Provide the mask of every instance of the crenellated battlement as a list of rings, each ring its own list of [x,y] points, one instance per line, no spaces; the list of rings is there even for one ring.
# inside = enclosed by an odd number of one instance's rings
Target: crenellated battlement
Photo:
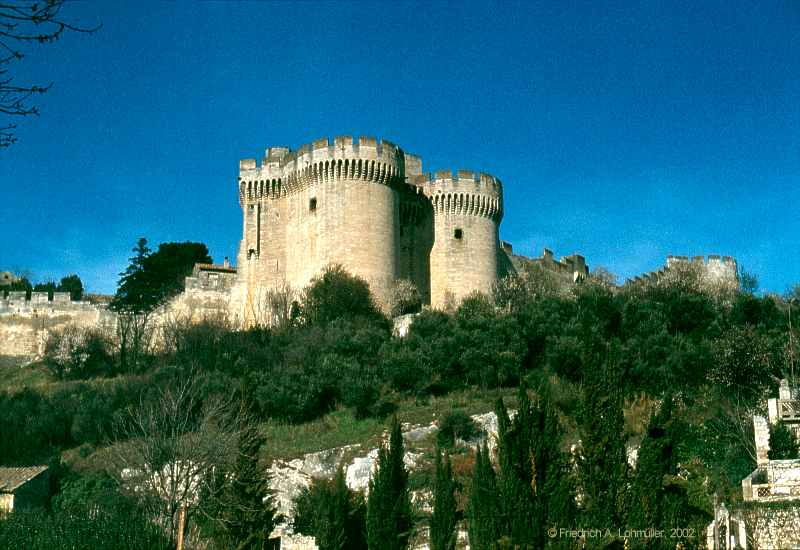
[[[503,214],[502,187],[500,180],[488,174],[459,169],[454,174],[452,170],[447,169],[415,177],[414,184],[422,189],[424,193],[432,201],[435,214],[471,215],[489,218],[499,223]]]
[[[295,151],[282,147],[270,147],[260,166],[255,159],[244,159],[240,161],[239,189],[240,204],[281,197],[313,185],[336,180],[356,180],[387,185],[403,184],[405,177],[405,156],[402,150],[390,141],[361,136],[357,141],[350,136],[337,136],[332,140],[324,138],[302,145]],[[421,169],[421,158],[410,156],[414,169]]]
[[[69,292],[53,292],[52,299],[47,292],[31,292],[29,297],[25,291],[9,291],[5,299],[0,291],[0,315],[21,315],[25,316],[32,315],[68,315],[74,313],[92,311],[105,308],[101,305],[94,304],[87,301],[73,301]]]

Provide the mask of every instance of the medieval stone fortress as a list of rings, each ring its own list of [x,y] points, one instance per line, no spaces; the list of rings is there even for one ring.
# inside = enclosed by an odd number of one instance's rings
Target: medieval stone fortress
[[[449,296],[456,301],[472,291],[488,291],[504,270],[498,233],[503,214],[502,183],[492,175],[464,170],[441,170],[429,175],[422,172],[422,158],[408,153],[388,141],[365,137],[354,140],[346,136],[317,140],[294,151],[284,147],[270,147],[259,164],[253,158],[240,161],[238,192],[243,216],[243,233],[238,255],[238,275],[233,291],[233,303],[240,308],[259,295],[259,287],[274,287],[286,283],[294,288],[302,288],[327,265],[335,263],[367,280],[380,306],[387,308],[392,286],[398,279],[407,279],[416,285],[425,303],[440,308]]]
[[[300,291],[327,266],[337,264],[366,280],[379,306],[388,313],[393,286],[403,278],[416,286],[426,307],[440,308],[455,304],[472,292],[489,293],[497,280],[536,264],[568,284],[590,275],[584,256],[574,254],[557,259],[547,247],[538,259],[514,254],[512,245],[499,239],[499,228],[504,212],[503,186],[498,177],[480,172],[446,169],[424,174],[421,159],[388,141],[367,137],[322,138],[293,150],[287,147],[269,147],[260,161],[251,158],[240,160],[236,186],[242,213],[242,234],[235,267],[228,264],[198,264],[186,280],[185,291],[161,309],[163,315],[178,315],[194,320],[223,315],[235,323],[246,326],[264,322],[265,295],[276,290]],[[114,325],[114,316],[103,303],[69,302],[69,296],[57,294],[50,302],[46,293],[34,293],[28,300],[23,292],[12,292],[0,300],[0,355],[39,356],[50,331],[70,323],[86,326]],[[732,257],[711,256],[669,256],[663,269],[628,280],[629,285],[656,282],[683,266],[698,267],[705,285],[737,287],[737,263]],[[0,288],[15,277],[9,272],[0,273]]]

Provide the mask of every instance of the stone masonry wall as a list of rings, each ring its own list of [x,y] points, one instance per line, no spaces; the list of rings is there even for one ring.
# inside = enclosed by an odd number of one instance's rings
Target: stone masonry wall
[[[6,300],[0,300],[0,355],[21,357],[30,360],[41,357],[49,334],[70,324],[85,328],[93,328],[114,323],[114,316],[102,306],[83,302],[70,302],[68,293],[55,293],[53,301],[49,301],[46,293],[33,292],[30,300],[25,300],[25,292],[12,292]]]
[[[460,170],[455,176],[449,170],[423,176],[421,158],[406,153],[390,142],[363,137],[355,141],[349,136],[321,139],[292,151],[284,147],[270,147],[259,165],[254,158],[240,161],[239,197],[243,212],[243,230],[238,257],[239,274],[231,295],[234,314],[246,319],[255,296],[263,295],[263,290],[287,285],[299,291],[326,266],[335,263],[367,280],[380,306],[388,311],[392,287],[398,278],[411,279],[418,287],[425,302],[441,306],[445,294],[452,291],[458,298],[476,290],[488,292],[498,276],[498,226],[502,217],[502,188],[499,181],[489,175]],[[455,246],[451,242],[454,230],[459,229],[468,236]]]

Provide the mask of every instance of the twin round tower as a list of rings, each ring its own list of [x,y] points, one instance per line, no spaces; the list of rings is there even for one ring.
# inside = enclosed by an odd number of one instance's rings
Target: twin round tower
[[[422,158],[409,154],[384,139],[341,137],[320,139],[293,151],[285,147],[270,147],[260,163],[250,158],[240,161],[238,188],[243,218],[243,232],[238,254],[238,268],[232,295],[235,307],[244,308],[245,319],[254,301],[267,290],[288,286],[301,290],[328,265],[337,264],[366,280],[380,307],[388,309],[393,286],[398,279],[408,279],[418,287],[424,303],[440,308],[450,300],[458,300],[474,290],[488,292],[501,274],[499,227],[503,214],[502,183],[491,175],[464,170],[422,173]]]

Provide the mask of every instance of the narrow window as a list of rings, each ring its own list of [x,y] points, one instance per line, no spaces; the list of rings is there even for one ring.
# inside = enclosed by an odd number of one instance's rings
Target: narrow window
[[[462,229],[458,228],[454,230],[454,238],[460,240],[461,240],[463,236],[463,232]]]
[[[309,211],[313,212],[316,210],[317,206],[317,199],[315,198],[311,198],[309,201]]]

